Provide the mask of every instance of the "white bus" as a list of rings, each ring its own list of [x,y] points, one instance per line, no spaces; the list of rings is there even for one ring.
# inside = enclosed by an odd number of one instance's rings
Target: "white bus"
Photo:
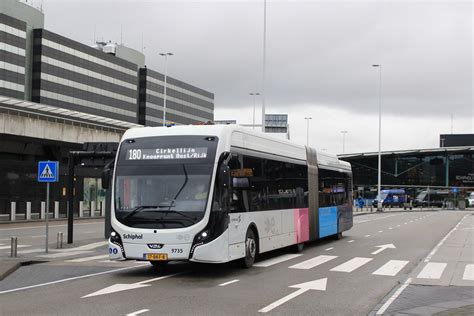
[[[339,239],[343,231],[350,229],[353,225],[352,208],[352,181],[350,164],[339,160],[333,156],[277,138],[234,125],[150,127],[130,129],[123,135],[116,158],[111,184],[112,194],[111,217],[112,231],[109,241],[109,252],[111,260],[123,260],[127,259],[150,261],[155,267],[174,260],[185,260],[207,263],[222,263],[238,259],[247,267],[252,266],[258,254],[284,247],[292,246],[297,251],[301,251],[304,243],[332,235]],[[111,170],[105,170],[103,182],[106,187]]]

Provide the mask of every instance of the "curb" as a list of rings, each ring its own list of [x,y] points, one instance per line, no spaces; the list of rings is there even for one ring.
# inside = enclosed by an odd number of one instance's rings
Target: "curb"
[[[10,266],[5,269],[6,270],[2,269],[0,271],[0,281],[1,281],[9,275],[14,272],[19,268],[22,266],[22,262],[2,262],[2,265],[6,264],[10,264]]]

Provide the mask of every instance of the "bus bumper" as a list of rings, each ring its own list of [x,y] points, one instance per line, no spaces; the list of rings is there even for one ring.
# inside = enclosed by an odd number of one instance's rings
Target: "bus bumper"
[[[228,253],[229,249],[228,230],[226,230],[223,234],[218,237],[210,242],[196,247],[190,260],[194,262],[211,263],[223,263],[229,261],[229,257]]]
[[[109,259],[111,260],[118,261],[125,260],[124,253],[122,247],[118,244],[114,243],[109,240],[109,245],[108,249],[109,253]]]

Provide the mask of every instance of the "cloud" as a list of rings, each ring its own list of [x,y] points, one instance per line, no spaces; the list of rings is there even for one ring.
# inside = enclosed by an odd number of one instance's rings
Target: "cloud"
[[[372,136],[377,134],[376,127],[378,108],[378,71],[370,66],[374,63],[383,64],[382,79],[383,113],[387,120],[387,139],[400,134],[389,143],[400,148],[437,146],[438,133],[453,112],[460,132],[470,132],[472,128],[473,98],[473,48],[472,3],[468,1],[447,1],[443,2],[413,1],[267,1],[267,68],[265,90],[268,111],[289,113],[293,138],[301,143],[305,143],[304,116],[323,118],[319,124],[327,127],[326,134],[337,135],[328,143],[319,135],[322,146],[337,150],[340,136],[339,130],[352,130],[347,137],[354,145],[353,150],[374,150]],[[250,122],[252,110],[250,91],[262,91],[262,29],[263,1],[71,1],[45,0],[46,28],[91,45],[94,37],[119,42],[121,37],[126,45],[142,50],[142,35],[148,67],[161,71],[164,63],[156,54],[160,51],[171,51],[176,54],[168,61],[170,75],[215,93],[216,117]],[[357,132],[362,124],[370,135]],[[409,135],[426,135],[414,139]],[[426,131],[434,134],[427,136]]]

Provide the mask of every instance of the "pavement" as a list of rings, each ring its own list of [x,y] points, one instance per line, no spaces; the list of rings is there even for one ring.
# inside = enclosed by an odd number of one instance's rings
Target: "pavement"
[[[439,313],[439,315],[472,314],[474,290],[472,233],[474,229],[472,211],[418,211],[404,212],[394,209],[386,212],[357,215],[354,219],[354,227],[340,241],[328,238],[307,245],[302,253],[292,253],[285,249],[263,254],[252,269],[243,269],[234,262],[218,265],[179,263],[170,264],[164,269],[157,269],[146,263],[133,261],[111,262],[106,259],[106,244],[102,245],[103,225],[93,223],[76,227],[77,241],[71,248],[51,252],[47,258],[42,252],[23,253],[43,245],[44,237],[33,238],[42,228],[21,228],[23,244],[31,246],[20,248],[20,255],[27,259],[44,260],[48,262],[23,266],[0,281],[0,314],[11,315],[98,315],[152,315],[156,314],[171,315],[259,315],[264,314],[287,315],[356,315],[381,314],[422,315]],[[0,239],[13,232],[0,226]],[[1,263],[8,260],[0,250]]]

